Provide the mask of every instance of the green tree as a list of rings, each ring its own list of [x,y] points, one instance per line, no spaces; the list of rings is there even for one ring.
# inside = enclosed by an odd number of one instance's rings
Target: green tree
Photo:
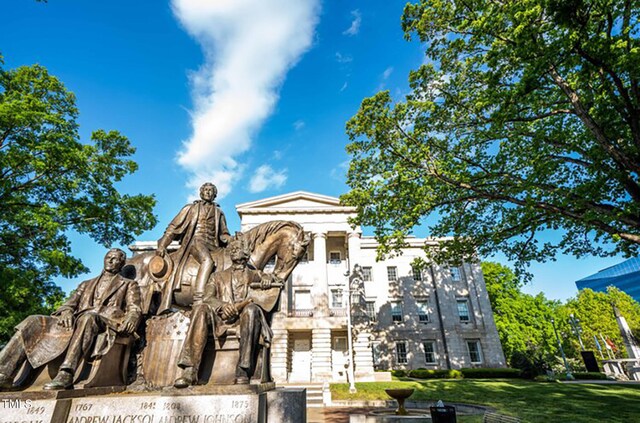
[[[568,300],[561,312],[564,316],[564,320],[568,321],[569,314],[573,314],[580,322],[582,329],[581,336],[586,349],[596,351],[594,335],[598,336],[598,341],[601,347],[605,348],[600,338],[600,334],[612,340],[618,349],[616,356],[620,358],[627,358],[624,345],[612,306],[616,306],[636,337],[640,336],[640,304],[627,294],[614,287],[609,287],[606,292],[595,292],[590,289],[580,290],[577,296]],[[572,331],[571,336],[574,355],[579,357],[580,346],[576,335]],[[605,357],[608,355],[603,351]]]
[[[396,103],[386,90],[364,100],[357,114],[346,125],[351,142],[347,148],[352,158],[347,180],[352,190],[341,199],[357,208],[357,223],[374,227],[383,254],[402,244],[404,237],[426,221],[433,236],[454,236],[431,254],[439,261],[472,256],[476,251],[485,256],[500,250],[521,269],[530,260],[545,260],[560,252],[578,256],[637,253],[640,239],[640,2],[636,0],[530,0],[506,1],[460,0],[423,0],[405,7],[402,23],[407,40],[416,37],[425,45],[426,63],[409,75],[411,93]],[[555,240],[541,242],[539,232],[547,230],[557,231]]]
[[[71,231],[86,234],[105,247],[117,242],[126,243],[156,224],[156,217],[151,213],[156,201],[153,196],[120,194],[116,185],[127,175],[137,171],[137,164],[129,158],[135,151],[126,137],[115,131],[94,131],[90,143],[81,143],[78,131],[75,97],[59,80],[37,65],[5,70],[0,56],[0,278],[2,285],[0,292],[0,344],[13,332],[13,326],[27,315],[48,312],[64,295],[53,279],[58,276],[73,277],[87,270],[80,260],[72,255],[67,234]]]
[[[494,314],[494,318],[504,353],[508,363],[512,367],[522,369],[526,376],[532,377],[543,372],[544,368],[549,366],[555,355],[559,354],[551,322],[551,318],[556,316],[557,303],[549,300],[541,293],[535,296],[523,293],[520,289],[522,284],[511,269],[498,263],[492,262],[481,262],[482,269],[487,289]]]

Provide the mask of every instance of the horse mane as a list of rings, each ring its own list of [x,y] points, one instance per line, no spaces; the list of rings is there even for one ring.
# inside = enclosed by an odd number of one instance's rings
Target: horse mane
[[[258,244],[264,242],[267,236],[284,228],[290,227],[302,234],[303,229],[301,225],[295,222],[289,221],[277,220],[275,221],[270,221],[259,225],[243,233],[244,240],[250,251],[253,251],[257,243]]]

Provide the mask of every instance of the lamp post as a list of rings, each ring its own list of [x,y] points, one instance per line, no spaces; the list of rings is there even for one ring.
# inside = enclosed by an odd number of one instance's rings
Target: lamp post
[[[555,324],[554,317],[549,320],[551,321],[554,332],[563,361],[565,366],[566,372],[566,379],[569,380],[573,380],[574,378],[572,374],[571,373],[570,368],[563,349],[559,336],[556,329]]]
[[[581,346],[581,351],[585,351],[585,347],[581,338],[580,332],[581,334],[582,330],[582,329],[579,323],[580,321],[572,314],[570,314],[570,316],[569,321],[574,332],[578,338],[580,346]]]
[[[352,332],[351,309],[351,289],[349,281],[350,272],[348,268],[344,275],[345,276],[347,297],[347,308],[346,312],[347,316],[347,324],[348,356],[348,376],[350,385],[349,390],[350,393],[356,393],[357,391],[355,386],[354,365],[353,343]]]

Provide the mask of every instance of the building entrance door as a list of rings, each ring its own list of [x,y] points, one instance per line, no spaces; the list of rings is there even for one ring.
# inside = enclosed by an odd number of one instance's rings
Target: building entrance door
[[[302,337],[294,337],[293,344],[291,362],[291,372],[289,376],[289,382],[311,382],[311,340],[309,335]]]
[[[348,356],[347,339],[346,335],[342,335],[338,336],[334,336],[332,341],[332,375],[334,381],[346,382],[347,378]]]

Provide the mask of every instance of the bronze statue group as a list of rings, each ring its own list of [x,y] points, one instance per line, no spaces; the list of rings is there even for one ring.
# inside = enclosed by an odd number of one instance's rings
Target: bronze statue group
[[[64,356],[54,378],[42,386],[46,391],[73,388],[75,375],[82,360],[93,360],[107,353],[118,336],[144,336],[144,330],[139,330],[142,321],[152,315],[164,315],[180,311],[185,312],[190,321],[177,361],[177,376],[173,384],[177,388],[184,388],[198,383],[198,372],[210,337],[219,338],[232,331],[238,338],[238,358],[235,368],[235,384],[248,384],[254,374],[259,350],[269,347],[273,336],[270,326],[270,314],[276,306],[284,281],[304,254],[309,241],[298,224],[282,221],[270,222],[247,233],[230,236],[223,211],[215,202],[217,191],[213,184],[207,183],[200,187],[200,199],[186,206],[175,216],[158,242],[157,251],[127,261],[125,252],[119,249],[109,249],[104,259],[104,268],[99,276],[81,283],[66,302],[51,316],[30,316],[17,326],[15,334],[0,353],[0,390],[21,389],[15,378],[25,362],[33,369],[39,369]],[[276,256],[277,266],[270,274],[261,270],[269,259]],[[122,276],[126,263],[134,270],[131,279]],[[169,253],[168,248],[173,240],[178,240],[178,251]]]

